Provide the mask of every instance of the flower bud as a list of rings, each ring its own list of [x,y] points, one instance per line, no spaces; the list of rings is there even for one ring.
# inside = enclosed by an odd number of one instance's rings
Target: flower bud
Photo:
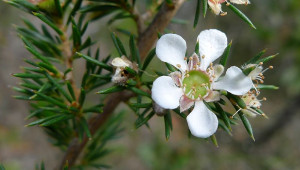
[[[121,57],[118,57],[112,60],[111,64],[115,67],[115,73],[113,77],[112,78],[112,82],[113,82],[120,85],[125,85],[127,80],[132,77],[134,76],[126,70],[126,66],[127,67],[137,72],[138,70],[137,64],[132,62],[129,60],[124,56]]]
[[[153,101],[153,108],[157,116],[162,116],[166,115],[166,110]]]

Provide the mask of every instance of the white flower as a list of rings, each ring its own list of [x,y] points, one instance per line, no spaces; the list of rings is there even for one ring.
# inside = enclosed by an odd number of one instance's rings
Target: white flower
[[[263,113],[258,111],[260,108],[262,104],[261,105],[261,101],[265,101],[267,99],[264,97],[260,100],[258,99],[255,91],[249,91],[248,93],[242,96],[242,99],[246,105],[246,108],[238,110],[242,110],[245,115],[252,117],[257,117],[255,116],[259,115],[263,116],[267,118],[267,116]]]
[[[186,49],[187,49],[185,40],[177,34],[164,34],[158,41],[156,47],[156,54],[160,60],[171,64],[180,70],[172,73],[168,76],[161,76],[154,81],[152,89],[152,97],[155,102],[163,108],[168,109],[174,109],[180,106],[181,113],[194,105],[194,109],[192,111],[187,117],[187,123],[192,134],[197,137],[206,138],[214,134],[218,126],[218,119],[215,114],[206,107],[204,101],[209,102],[220,100],[220,94],[217,90],[225,90],[236,95],[242,95],[248,92],[252,86],[252,82],[251,79],[243,74],[242,70],[234,66],[228,69],[224,77],[219,78],[224,70],[223,66],[219,65],[212,66],[212,62],[221,56],[227,46],[227,38],[225,34],[215,29],[202,31],[198,36],[199,46],[199,51],[201,58],[201,63],[197,54],[193,54],[189,59],[189,63],[188,64],[185,57]]]
[[[221,12],[221,15],[226,15],[227,13],[222,11],[222,9],[221,4],[227,1],[225,0],[208,0],[208,4],[212,10],[216,15],[219,15]],[[228,0],[232,3],[239,4],[246,4],[244,5],[250,4],[250,1],[248,0]]]
[[[130,76],[128,72],[124,69],[127,67],[128,67],[136,71],[138,71],[138,69],[137,65],[129,60],[124,56],[120,57],[118,57],[113,59],[111,63],[115,68],[116,69],[115,72],[114,76],[112,78],[112,82],[122,85],[127,81]]]
[[[253,87],[255,89],[256,93],[257,96],[260,92],[256,87],[257,85],[261,83],[262,85],[264,82],[265,76],[263,75],[267,70],[272,69],[273,69],[273,66],[269,66],[268,68],[264,69],[263,68],[263,62],[258,63],[260,64],[250,64],[243,66],[242,65],[242,69],[246,70],[247,69],[252,69],[252,70],[248,75],[249,79],[250,77],[253,82]],[[255,81],[256,84],[254,84]]]

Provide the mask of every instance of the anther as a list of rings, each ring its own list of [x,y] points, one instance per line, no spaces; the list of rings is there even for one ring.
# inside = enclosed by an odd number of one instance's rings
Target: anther
[[[269,66],[269,69],[273,69],[274,67],[273,66]]]
[[[259,65],[263,65],[263,62],[260,62]]]
[[[184,57],[184,60],[187,60],[187,57]]]
[[[219,15],[224,16],[228,15],[227,14],[227,12],[223,12]]]
[[[189,60],[193,60],[193,58],[191,57],[189,57]]]
[[[179,64],[175,65],[179,68],[181,68],[181,65]]]
[[[268,99],[265,97],[264,96],[262,100],[265,101]]]
[[[205,57],[205,55],[202,55],[202,59],[206,58]]]
[[[200,65],[202,63],[198,62],[197,61],[197,65]]]

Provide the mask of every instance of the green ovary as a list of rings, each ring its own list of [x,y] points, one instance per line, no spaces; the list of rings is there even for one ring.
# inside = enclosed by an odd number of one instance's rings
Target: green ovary
[[[206,95],[207,91],[206,87],[210,88],[210,81],[208,75],[200,71],[191,71],[187,74],[189,74],[189,77],[185,77],[183,81],[183,85],[185,85],[185,89],[184,93],[190,98],[192,99],[196,99],[201,96],[202,97]],[[205,87],[204,85],[205,83]]]

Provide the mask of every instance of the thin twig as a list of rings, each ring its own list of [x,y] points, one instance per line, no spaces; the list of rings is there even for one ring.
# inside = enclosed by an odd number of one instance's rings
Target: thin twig
[[[183,4],[184,0],[175,0],[172,6],[169,6],[164,3],[149,26],[143,33],[139,35],[138,47],[141,55],[141,59],[144,59],[147,54],[150,50],[155,42],[157,38],[157,32],[161,32],[163,31],[182,4]],[[107,119],[113,112],[118,105],[122,102],[126,101],[130,98],[134,96],[134,93],[126,91],[116,93],[109,96],[105,103],[104,109],[102,114],[92,117],[89,121],[89,129],[93,135],[104,123]],[[67,162],[68,162],[69,167],[72,167],[75,163],[80,154],[87,143],[89,139],[85,136],[82,142],[79,141],[78,138],[74,138],[71,142],[68,149],[65,154],[63,159],[59,166],[59,169],[62,169]]]

